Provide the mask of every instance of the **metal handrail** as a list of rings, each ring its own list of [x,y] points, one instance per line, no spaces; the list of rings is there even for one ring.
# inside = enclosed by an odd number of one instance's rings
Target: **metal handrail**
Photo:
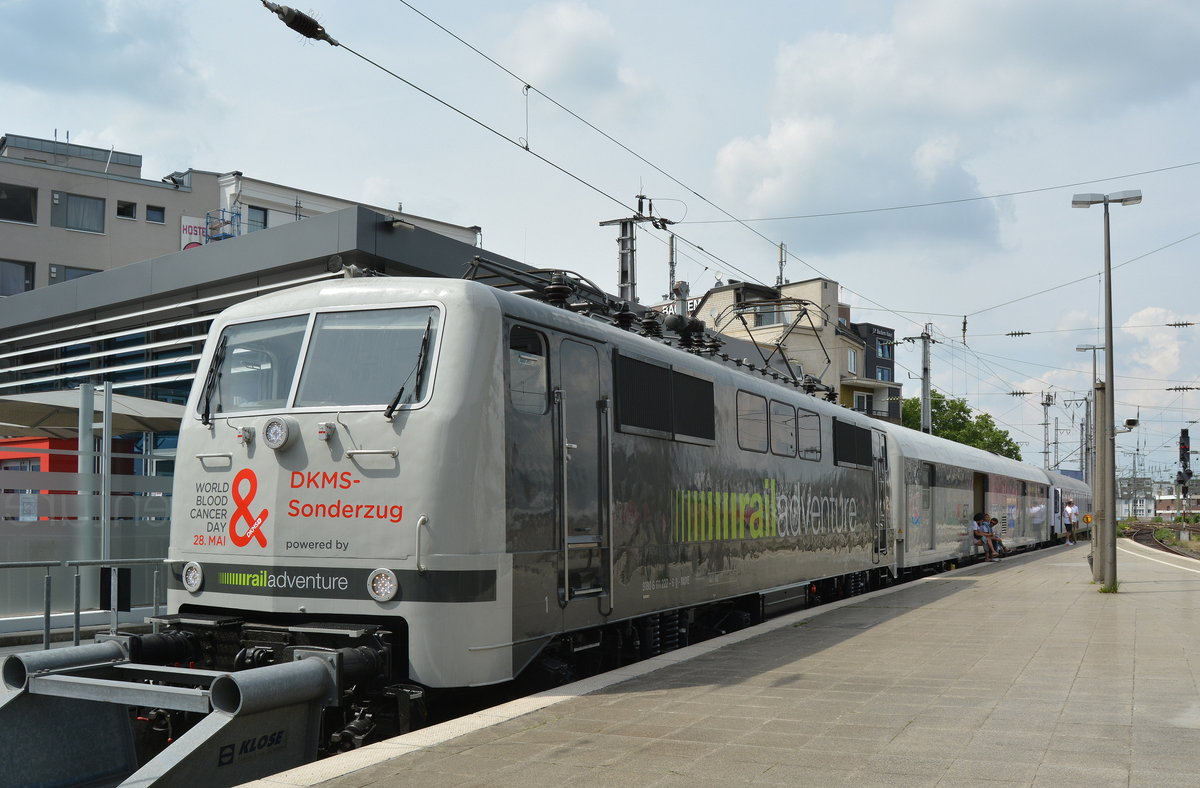
[[[50,647],[51,583],[50,568],[63,566],[63,561],[17,561],[15,562],[0,562],[0,569],[23,568],[45,568],[44,585],[43,647],[47,651]]]
[[[167,558],[110,559],[84,559],[63,561],[62,565],[75,568],[74,581],[73,642],[77,647],[81,641],[81,577],[79,573],[79,567],[108,567],[110,571],[110,634],[116,634],[118,630],[118,582],[117,569],[128,566],[151,565],[169,563]],[[156,619],[160,611],[159,586],[160,570],[154,569],[152,585],[152,597],[153,614]],[[159,623],[154,621],[151,629],[155,633],[159,632]],[[49,604],[47,600],[47,617],[49,614]],[[47,619],[47,639],[48,637],[48,617]]]

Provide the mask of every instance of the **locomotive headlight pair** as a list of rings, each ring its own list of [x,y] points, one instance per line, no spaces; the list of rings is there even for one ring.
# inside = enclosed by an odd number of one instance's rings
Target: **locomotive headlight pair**
[[[184,567],[182,573],[182,582],[185,589],[191,593],[195,593],[199,591],[203,584],[203,571],[201,566],[196,562],[188,562]]]
[[[375,569],[369,576],[367,585],[369,595],[378,602],[389,602],[395,597],[399,590],[398,580],[394,572],[386,568]]]

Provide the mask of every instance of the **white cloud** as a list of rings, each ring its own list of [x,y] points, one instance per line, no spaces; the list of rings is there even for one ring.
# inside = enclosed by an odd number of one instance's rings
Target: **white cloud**
[[[523,15],[518,26],[504,44],[516,73],[529,81],[535,87],[552,94],[557,90],[593,97],[617,94],[642,82],[632,71],[619,63],[619,50],[616,32],[606,15],[577,0],[564,1],[532,6]]]
[[[966,198],[983,194],[975,168],[975,160],[1006,138],[1063,134],[1059,126],[1102,118],[1184,92],[1195,82],[1193,42],[1200,39],[1200,7],[1181,2],[1156,2],[1151,9],[1122,3],[1073,0],[1051,3],[1034,0],[962,3],[957,0],[911,0],[897,4],[889,24],[882,31],[858,33],[814,31],[781,46],[775,63],[774,95],[768,132],[732,138],[716,157],[714,178],[723,199],[745,217],[788,216]],[[870,221],[821,221],[819,230],[803,225],[807,248],[821,251],[917,241],[940,243],[946,238],[972,241],[980,252],[1001,247],[1001,223],[1016,219],[1006,204],[986,201],[961,204],[950,214],[937,208],[907,212],[902,218],[870,213]]]
[[[1190,370],[1184,370],[1184,358],[1194,358],[1195,343],[1191,339],[1192,334],[1180,328],[1167,326],[1168,323],[1186,320],[1171,310],[1160,307],[1146,307],[1132,314],[1120,328],[1120,334],[1114,339],[1119,357],[1123,358],[1123,367],[1128,374],[1158,379],[1168,379],[1181,376],[1194,377]]]

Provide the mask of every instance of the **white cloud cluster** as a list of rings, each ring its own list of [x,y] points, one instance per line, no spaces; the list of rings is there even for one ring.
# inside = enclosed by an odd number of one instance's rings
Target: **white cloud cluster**
[[[507,59],[517,74],[530,81],[531,85],[553,95],[559,91],[588,99],[612,99],[635,96],[649,90],[649,81],[621,63],[617,34],[607,15],[578,0],[562,0],[528,7],[504,45]]]
[[[787,216],[955,199],[982,194],[974,161],[1002,140],[1056,134],[1072,124],[1109,116],[1120,106],[1146,104],[1187,89],[1195,81],[1194,42],[1200,39],[1200,6],[1184,2],[1149,3],[1020,0],[964,3],[953,0],[909,0],[896,4],[887,30],[859,33],[813,31],[780,48],[776,61],[770,125],[762,134],[735,137],[717,154],[714,176],[720,195],[746,217]],[[969,240],[986,249],[998,246],[1003,205],[985,202],[894,215],[869,213],[869,219],[804,224],[807,249],[823,251],[916,241]]]

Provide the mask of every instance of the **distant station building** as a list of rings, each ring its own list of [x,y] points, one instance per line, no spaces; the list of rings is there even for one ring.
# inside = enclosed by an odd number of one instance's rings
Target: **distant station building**
[[[237,171],[219,173],[193,169],[176,171],[157,180],[142,178],[142,157],[138,154],[13,134],[0,137],[0,296],[10,296],[175,252],[245,235],[358,205],[354,202],[298,188],[250,178]],[[375,206],[364,206],[376,212],[469,245],[479,244],[480,228],[462,226]]]
[[[853,323],[849,306],[840,302],[840,285],[833,280],[818,278],[772,286],[736,281],[716,286],[703,294],[683,301],[683,308],[717,332],[752,341],[765,359],[785,361],[795,372],[817,382],[843,406],[886,421],[901,423],[902,387],[896,383],[893,355],[894,329],[873,323]],[[654,308],[670,314],[680,310],[681,301],[657,303]]]

